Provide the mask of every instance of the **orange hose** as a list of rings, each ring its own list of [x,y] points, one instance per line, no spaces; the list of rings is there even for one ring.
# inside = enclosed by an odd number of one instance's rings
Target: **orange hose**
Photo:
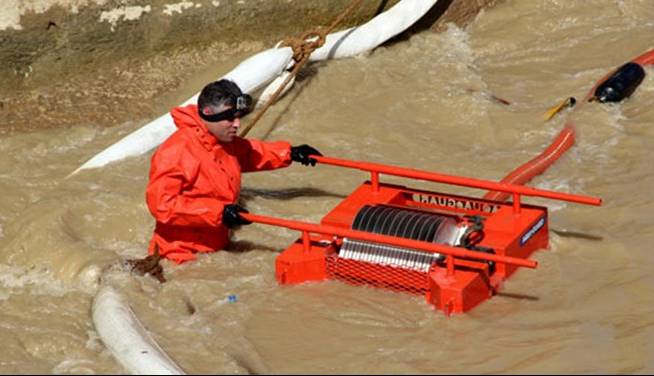
[[[563,155],[575,142],[575,132],[572,123],[568,123],[559,133],[555,139],[547,149],[537,156],[514,170],[500,181],[501,183],[515,185],[524,185],[536,176],[540,175]],[[504,201],[511,197],[510,192],[490,191],[482,198],[490,200]]]
[[[554,163],[569,149],[574,145],[576,135],[573,122],[568,122],[553,141],[547,149],[534,158],[523,164],[511,172],[501,180],[501,183],[516,185],[523,185],[544,172]],[[654,64],[654,49],[653,49],[633,59],[632,61],[641,65],[650,65]],[[511,195],[505,192],[494,191],[490,191],[482,198],[497,201],[506,201]],[[580,105],[583,105],[593,94],[596,88],[604,82],[615,70],[613,70],[594,85]]]
[[[632,61],[641,65],[650,65],[654,64],[654,49],[651,50],[639,56],[632,60]]]

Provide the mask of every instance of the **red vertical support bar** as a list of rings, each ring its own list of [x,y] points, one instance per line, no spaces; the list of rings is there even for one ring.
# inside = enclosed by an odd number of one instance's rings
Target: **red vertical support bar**
[[[454,263],[454,258],[452,255],[448,255],[446,260],[447,262],[447,276],[449,277],[453,277],[455,272]]]
[[[372,191],[376,193],[377,192],[379,191],[379,173],[375,171],[371,171],[371,175]]]
[[[305,253],[308,253],[310,250],[310,239],[309,232],[307,231],[302,231],[303,249]]]
[[[521,210],[521,198],[519,193],[513,193],[513,210],[515,214],[519,214]]]

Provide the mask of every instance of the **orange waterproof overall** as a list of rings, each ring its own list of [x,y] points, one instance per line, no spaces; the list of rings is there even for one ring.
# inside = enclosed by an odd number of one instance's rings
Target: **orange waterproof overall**
[[[209,132],[197,113],[197,105],[174,108],[171,113],[178,130],[161,145],[152,157],[149,182],[146,191],[146,199],[149,210],[156,220],[156,226],[149,247],[149,254],[154,254],[155,244],[159,247],[160,255],[177,263],[193,260],[196,252],[213,252],[224,248],[229,240],[229,230],[222,222],[223,206],[238,202],[241,184],[241,172],[269,170],[288,166],[291,162],[290,144],[283,142],[266,143],[261,141],[236,138],[230,143],[221,143]]]

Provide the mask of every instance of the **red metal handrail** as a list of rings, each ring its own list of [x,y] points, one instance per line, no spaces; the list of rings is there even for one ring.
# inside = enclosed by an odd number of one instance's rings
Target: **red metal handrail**
[[[517,185],[508,184],[479,179],[456,176],[424,171],[420,170],[366,162],[333,158],[329,157],[312,155],[311,158],[315,158],[320,163],[356,169],[371,172],[373,185],[378,184],[378,178],[377,174],[381,173],[391,175],[435,182],[468,187],[512,193],[519,204],[519,195],[534,196],[596,206],[600,206],[603,201],[599,198],[551,191]]]
[[[305,250],[310,250],[308,233],[313,233],[334,236],[345,237],[400,247],[420,250],[432,253],[437,253],[447,255],[450,257],[447,261],[452,261],[451,257],[467,258],[477,260],[490,261],[524,267],[532,268],[536,268],[538,263],[532,260],[477,252],[445,245],[383,235],[348,229],[327,225],[322,225],[273,217],[257,215],[249,213],[239,213],[244,218],[252,222],[282,227],[302,231]]]

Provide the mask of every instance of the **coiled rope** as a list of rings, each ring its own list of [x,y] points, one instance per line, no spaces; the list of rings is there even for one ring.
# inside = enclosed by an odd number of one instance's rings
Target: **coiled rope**
[[[285,89],[289,83],[309,60],[311,53],[325,44],[326,36],[332,32],[343,20],[346,16],[353,12],[353,10],[361,4],[363,0],[354,0],[342,13],[338,15],[330,25],[326,29],[318,28],[303,33],[299,38],[291,37],[287,37],[282,41],[281,46],[286,47],[291,47],[293,51],[293,59],[295,63],[290,73],[274,93],[266,104],[256,115],[250,124],[245,127],[240,134],[240,137],[245,137],[271,105],[275,103],[277,99]]]

